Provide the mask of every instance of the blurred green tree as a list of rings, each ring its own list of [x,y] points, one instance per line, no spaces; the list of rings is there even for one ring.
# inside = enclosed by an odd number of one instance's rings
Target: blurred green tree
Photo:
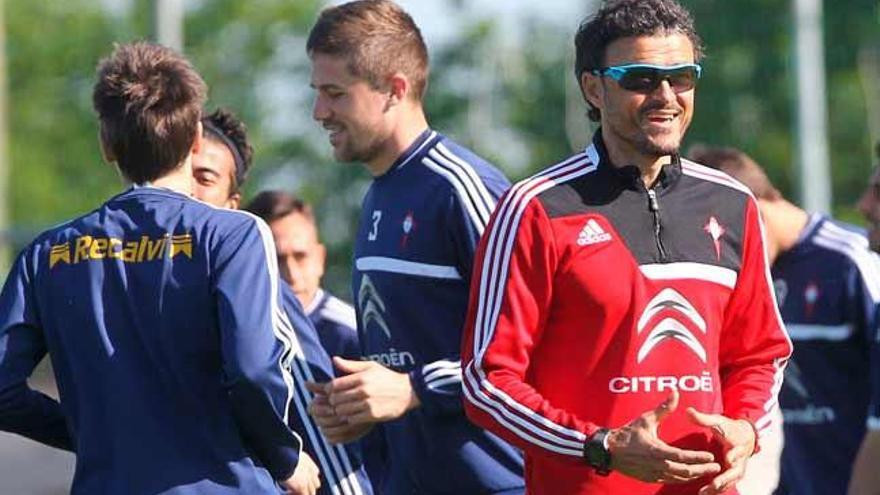
[[[331,256],[327,282],[331,289],[347,294],[351,239],[362,195],[370,180],[362,166],[334,163],[324,133],[312,120],[305,36],[323,2],[319,0],[264,0],[247,3],[233,0],[201,0],[187,5],[184,49],[210,85],[209,107],[229,106],[245,120],[257,150],[256,165],[246,192],[272,187],[292,190],[314,203]],[[152,1],[18,0],[5,2],[10,95],[11,215],[23,241],[39,229],[86,211],[121,187],[115,170],[102,164],[96,139],[97,129],[90,102],[96,62],[110,51],[113,42],[149,37]],[[498,19],[460,16],[447,21],[461,25],[458,38],[431,48],[432,68],[426,106],[432,125],[497,163],[514,181],[553,163],[586,143],[591,129],[572,73],[575,20],[563,27],[533,17],[523,28],[519,43],[511,43]],[[696,142],[736,146],[755,156],[787,195],[796,199],[794,158],[795,86],[792,53],[792,13],[789,0],[682,0],[693,12],[708,49],[704,78],[698,91],[696,115],[685,145]],[[849,0],[845,6],[824,2],[829,122],[835,209],[852,220],[851,205],[860,191],[872,163],[871,132],[879,132],[880,120],[866,109],[880,107],[868,88],[880,88],[877,31],[880,7],[876,0]],[[467,0],[446,0],[453,10],[467,11]]]

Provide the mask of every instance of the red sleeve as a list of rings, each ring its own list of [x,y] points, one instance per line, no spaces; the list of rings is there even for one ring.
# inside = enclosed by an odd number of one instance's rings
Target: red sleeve
[[[478,247],[471,287],[469,311],[462,344],[463,382],[465,409],[470,419],[532,455],[547,456],[581,462],[584,441],[597,430],[597,425],[578,419],[573,413],[557,408],[526,382],[525,376],[530,365],[530,355],[540,340],[547,319],[553,292],[553,281],[558,262],[551,224],[541,205],[521,183],[500,202]]]
[[[737,282],[726,311],[721,337],[720,360],[720,369],[725,416],[736,419],[745,419],[752,423],[760,436],[771,423],[773,410],[778,407],[777,396],[782,383],[783,371],[792,350],[791,344],[778,311],[769,270],[757,205],[754,199],[749,198],[746,208],[743,241],[742,265]]]

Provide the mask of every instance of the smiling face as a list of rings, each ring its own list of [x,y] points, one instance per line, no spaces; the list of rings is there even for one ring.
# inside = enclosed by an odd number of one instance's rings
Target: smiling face
[[[601,124],[605,143],[616,165],[652,163],[662,157],[678,152],[681,142],[692,119],[695,89],[676,93],[667,81],[663,81],[655,90],[646,94],[622,89],[614,79],[594,75],[587,72],[582,77],[581,83],[586,98],[601,111]],[[641,63],[657,65],[665,67],[695,62],[694,46],[686,35],[673,33],[661,35],[620,38],[609,44],[605,52],[605,63],[607,67]]]
[[[311,57],[312,69],[311,85],[317,92],[312,116],[329,132],[329,140],[334,152],[334,156],[338,161],[370,163],[382,154],[390,134],[389,126],[386,120],[389,98],[389,92],[376,90],[365,80],[351,74],[345,58],[315,52]]]
[[[197,199],[218,207],[238,209],[241,194],[234,192],[235,174],[235,159],[227,146],[211,138],[203,139],[203,144],[198,153],[193,154],[192,162],[193,176],[193,196]]]

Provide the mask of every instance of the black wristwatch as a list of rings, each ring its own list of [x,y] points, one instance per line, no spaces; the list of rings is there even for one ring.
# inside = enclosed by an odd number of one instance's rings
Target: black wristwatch
[[[607,476],[611,471],[611,454],[608,448],[608,440],[609,430],[604,428],[600,428],[587,440],[584,446],[583,454],[586,461],[590,466],[594,468],[596,473],[603,476]]]

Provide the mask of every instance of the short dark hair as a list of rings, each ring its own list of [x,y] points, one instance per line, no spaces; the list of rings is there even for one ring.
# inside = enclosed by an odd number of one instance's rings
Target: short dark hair
[[[234,182],[230,193],[238,193],[247,179],[253,158],[254,150],[248,138],[246,125],[232,112],[225,108],[219,108],[202,118],[203,130],[203,137],[228,147],[233,156],[235,164]]]
[[[358,0],[323,10],[309,34],[306,49],[310,57],[317,53],[341,57],[348,59],[348,68],[353,75],[368,82],[373,89],[383,88],[388,77],[397,71],[405,74],[412,84],[414,99],[421,101],[426,90],[429,68],[428,52],[420,30],[409,14],[393,2],[386,0]]]
[[[308,219],[311,223],[315,224],[315,218],[311,207],[308,203],[297,197],[284,191],[276,190],[267,190],[259,193],[246,205],[245,210],[258,216],[268,223],[287,216],[293,213],[297,213],[301,214]]]
[[[703,56],[703,44],[695,29],[693,18],[686,9],[674,0],[609,0],[604,3],[596,13],[582,22],[575,37],[576,58],[575,65],[575,73],[579,86],[584,72],[603,68],[605,64],[606,47],[617,39],[641,36],[650,36],[666,34],[684,34],[694,46],[694,56],[696,61],[700,61]],[[588,114],[591,120],[599,122],[600,111],[588,102],[590,109]]]
[[[116,162],[121,172],[133,183],[144,183],[160,178],[176,168],[188,156],[196,135],[206,91],[205,83],[186,58],[167,47],[146,42],[116,45],[112,54],[100,62],[97,69],[97,80],[93,92],[93,106],[99,118],[101,141],[111,160]]]
[[[723,171],[749,188],[757,199],[769,201],[774,201],[784,198],[770,180],[761,166],[753,159],[745,153],[737,149],[728,147],[714,147],[700,144],[696,144],[689,149],[688,158],[699,163]]]

